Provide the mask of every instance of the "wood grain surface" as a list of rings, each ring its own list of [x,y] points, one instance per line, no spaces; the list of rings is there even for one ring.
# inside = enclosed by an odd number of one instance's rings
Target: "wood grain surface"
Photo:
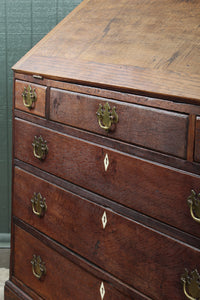
[[[31,84],[27,82],[15,80],[15,108],[31,113],[44,117],[45,117],[46,95],[46,93],[47,87],[35,84]],[[30,109],[26,107],[23,103],[23,99],[22,94],[24,92],[24,88],[28,89],[28,86],[31,86],[32,91],[35,90],[36,97],[36,101],[34,103],[33,108]]]
[[[191,194],[191,188],[199,192],[200,181],[199,177],[186,172],[182,172],[173,168],[169,168],[117,151],[91,143],[38,126],[32,124],[28,122],[16,119],[15,122],[15,157],[23,161],[71,182],[131,208],[158,219],[166,223],[199,236],[199,226],[192,220],[187,203],[187,198]],[[47,142],[49,151],[45,160],[41,161],[34,157],[32,143],[35,135],[43,137]],[[105,171],[104,162],[106,154],[108,155],[109,163],[107,171]]]
[[[15,249],[14,257],[15,261],[14,271],[13,273],[16,278],[32,289],[42,297],[42,298],[52,300],[58,299],[83,300],[87,294],[87,298],[92,300],[100,298],[100,287],[102,282],[101,278],[98,278],[72,262],[68,260],[52,249],[48,247],[39,240],[32,236],[27,232],[15,225],[15,241],[14,245]],[[32,259],[34,254],[41,257],[42,261],[45,262],[46,274],[40,281],[32,274],[32,266],[30,262]],[[105,294],[108,299],[117,300],[128,300],[130,298],[120,293],[108,282],[104,282]],[[141,300],[146,298],[140,297]],[[23,248],[23,251],[19,250]]]
[[[174,112],[151,108],[138,105],[132,105],[128,103],[122,103],[109,99],[104,99],[76,93],[71,93],[56,89],[50,89],[50,119],[57,122],[61,122],[69,125],[108,136],[112,138],[145,147],[154,150],[183,158],[186,158],[188,123],[188,115],[184,114],[179,114]],[[96,113],[100,104],[104,107],[107,101],[111,107],[111,111],[114,106],[119,119],[117,124],[112,126],[110,132],[108,133],[99,126]]]
[[[141,3],[136,1],[124,0],[117,2],[112,0],[94,1],[86,0],[77,8],[23,58],[12,68],[18,72],[42,74],[46,77],[93,85],[108,86],[117,89],[121,88],[136,91],[174,96],[194,100],[199,100],[200,86],[200,74],[198,66],[200,62],[199,46],[200,40],[200,9],[198,0],[190,1],[150,1],[146,0]]]
[[[15,188],[14,215],[18,217],[35,228],[49,236],[87,259],[108,272],[154,299],[169,299],[172,294],[175,299],[181,299],[182,292],[181,285],[179,285],[180,276],[186,266],[191,269],[198,265],[199,257],[199,251],[191,248],[183,244],[142,225],[91,202],[61,189],[17,168],[15,171]],[[45,197],[48,208],[46,213],[43,219],[33,215],[30,200],[34,191],[40,192]],[[104,213],[106,213],[107,221],[105,228],[103,228],[102,219]],[[165,278],[171,278],[170,287],[168,282]],[[27,188],[30,181],[32,184],[31,188]],[[158,289],[162,285],[162,290]]]

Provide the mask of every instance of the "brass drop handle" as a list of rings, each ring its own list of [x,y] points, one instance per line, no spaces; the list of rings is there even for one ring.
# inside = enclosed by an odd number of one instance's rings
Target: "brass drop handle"
[[[185,268],[185,273],[181,276],[181,280],[183,284],[183,290],[186,297],[191,300],[196,300],[200,299],[200,286],[199,284],[200,280],[200,276],[197,270],[196,269],[189,274],[188,270],[186,269]]]
[[[46,143],[47,143],[41,136],[39,137],[35,136],[34,140],[32,144],[33,148],[33,152],[34,156],[40,160],[44,160],[45,159],[48,152],[48,148]]]
[[[30,109],[34,108],[34,103],[36,102],[37,98],[37,96],[35,92],[35,89],[32,90],[31,86],[29,85],[28,87],[24,87],[24,90],[22,94],[23,102],[24,106]]]
[[[45,264],[42,260],[41,257],[34,254],[33,257],[32,261],[31,259],[32,268],[32,272],[35,277],[39,280],[45,275],[46,275],[46,269]]]
[[[188,197],[187,202],[189,206],[190,210],[190,213],[194,221],[198,222],[199,224],[200,222],[200,194],[198,194],[193,190],[191,190],[191,195]]]
[[[111,129],[112,124],[116,124],[118,121],[118,116],[116,112],[116,108],[114,106],[111,111],[110,105],[109,106],[108,101],[104,106],[104,107],[100,104],[99,103],[99,107],[96,113],[98,121],[100,127],[105,130],[108,131]]]
[[[46,199],[42,197],[40,193],[34,193],[33,197],[31,199],[32,206],[32,210],[35,215],[39,217],[43,217],[47,209]]]

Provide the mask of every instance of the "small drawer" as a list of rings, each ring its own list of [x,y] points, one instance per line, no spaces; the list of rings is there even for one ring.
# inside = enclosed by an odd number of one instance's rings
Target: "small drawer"
[[[123,282],[143,293],[152,299],[170,299],[183,300],[184,294],[181,278],[186,269],[190,272],[200,267],[200,251],[192,247],[188,246],[149,228],[104,208],[63,191],[56,191],[56,186],[50,186],[46,183],[39,188],[46,188],[43,193],[48,195],[47,203],[48,207],[48,211],[43,220],[35,220],[27,213],[20,213],[22,202],[17,203],[18,198],[15,199],[15,206],[19,206],[15,213],[20,217],[32,224],[42,231],[49,232],[50,236],[106,271]],[[61,266],[61,272],[65,271],[63,279],[70,269],[70,278],[66,285],[73,286],[73,280],[77,281],[79,276],[84,278],[84,273],[79,272],[75,266],[67,266],[70,264],[62,258],[53,256],[53,252],[39,245],[37,241],[33,242],[28,236],[26,232],[21,235],[21,242],[18,242],[16,231],[16,242],[18,246],[21,263],[19,264],[17,259],[15,260],[18,268],[17,276],[23,281],[23,274],[27,274],[29,279],[31,254],[39,253],[46,263],[46,268],[50,269],[50,273],[54,273],[54,277],[59,281],[59,274],[60,270],[52,269],[54,265]],[[28,259],[27,263],[29,270],[21,270],[20,266],[24,257]],[[95,299],[94,295],[98,287],[94,288],[95,282],[91,293]],[[85,275],[89,289],[91,279]],[[52,285],[49,278],[45,286]],[[80,280],[80,290],[85,283]],[[28,247],[27,253],[24,247]],[[62,285],[58,289],[63,290]],[[90,292],[84,291],[85,295]],[[39,179],[38,184],[42,182]],[[25,280],[25,284],[29,285]]]
[[[144,106],[121,102],[92,96],[74,93],[52,88],[50,91],[50,119],[56,121],[103,135],[104,135],[153,150],[179,157],[186,158],[188,123],[188,115],[148,107]],[[104,124],[103,113],[106,120],[113,119],[113,125],[111,121]],[[108,126],[111,126],[109,130],[105,130]],[[101,108],[99,112],[99,105],[101,105]],[[98,119],[97,114],[101,114]],[[112,111],[115,106],[114,114]],[[108,104],[110,108],[110,113],[109,111]]]
[[[192,189],[198,194],[200,191],[200,176],[195,175],[157,164],[120,152],[78,139],[68,135],[62,134],[28,122],[17,119],[15,121],[15,157],[23,161],[71,182],[140,212],[185,231],[200,237],[199,228],[199,224],[192,218],[188,201],[189,196],[193,198]],[[36,156],[42,156],[38,158],[34,156],[34,145],[43,140],[40,148],[45,150],[41,153],[37,150]],[[37,141],[34,140],[37,135]]]
[[[15,108],[18,109],[34,114],[44,117],[45,117],[45,113],[46,93],[46,89],[48,89],[44,86],[39,85],[30,83],[28,82],[16,80],[15,83]]]
[[[104,281],[105,276],[99,272],[100,276],[96,277],[82,266],[81,267],[73,262],[73,254],[70,254],[66,249],[66,252],[69,258],[71,256],[72,261],[66,258],[51,248],[47,247],[41,240],[39,240],[19,227],[15,225],[14,229],[15,233],[14,246],[14,258],[15,264],[14,266],[13,275],[25,285],[33,290],[44,299],[53,300],[60,300],[64,299],[73,300],[81,300],[86,299],[91,300],[98,299],[107,300],[105,299],[114,300],[127,300],[131,298],[124,295],[115,288],[112,280],[112,285],[108,280]],[[144,300],[148,298],[140,296],[135,298],[138,299]]]

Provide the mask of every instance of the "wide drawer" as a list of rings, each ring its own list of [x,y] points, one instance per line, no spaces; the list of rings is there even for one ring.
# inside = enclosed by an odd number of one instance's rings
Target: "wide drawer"
[[[127,218],[121,216],[111,211],[68,192],[20,170],[16,169],[15,175],[16,177],[15,186],[14,213],[15,215],[66,246],[110,273],[153,299],[183,299],[184,295],[182,286],[181,277],[186,268],[191,271],[199,267],[200,261],[200,251],[185,245],[171,238],[161,234]],[[30,199],[33,191],[40,191],[42,196],[46,198],[47,210],[44,216],[39,218],[32,213],[31,203]],[[20,196],[20,190],[24,191],[23,197]],[[30,192],[25,186],[29,186]],[[31,188],[28,182],[31,182]]]
[[[200,177],[137,158],[105,147],[94,144],[38,126],[32,124],[26,121],[16,119],[15,124],[15,157],[21,160],[92,191],[157,219],[188,232],[199,236],[199,224],[192,219],[187,199],[191,194],[191,190],[195,190],[198,194],[200,190]],[[41,136],[47,141],[48,148],[48,152],[44,160],[39,159],[34,156],[32,144],[35,136]]]
[[[23,81],[17,80],[15,82],[15,108],[34,114],[44,117],[45,117],[45,113],[46,93],[46,89],[48,89],[44,86],[38,85]]]
[[[188,115],[137,105],[99,98],[51,88],[50,95],[50,119],[83,129],[105,135],[154,150],[183,158],[186,158],[188,123]],[[104,107],[107,101],[112,111],[115,106],[118,117],[118,123],[111,127],[109,132],[101,128],[98,123],[97,116],[97,112],[100,104]],[[103,126],[103,120],[99,123]]]
[[[70,300],[97,299],[127,300],[131,298],[120,293],[111,283],[103,281],[86,270],[63,256],[51,248],[48,247],[42,242],[21,228],[15,225],[14,228],[15,235],[14,244],[14,262],[15,260],[13,274],[16,278],[24,283],[28,287],[33,290],[44,299],[49,300],[61,300],[66,299]],[[136,298],[142,300],[147,299],[146,297],[139,296]]]

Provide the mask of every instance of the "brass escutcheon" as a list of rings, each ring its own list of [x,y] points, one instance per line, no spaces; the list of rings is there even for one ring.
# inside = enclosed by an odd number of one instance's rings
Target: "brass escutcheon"
[[[47,209],[46,200],[46,199],[42,197],[40,193],[34,193],[34,194],[31,200],[32,205],[32,209],[33,213],[39,217],[43,217]]]
[[[199,223],[200,223],[200,193],[198,194],[193,190],[191,190],[191,195],[188,197],[187,202],[190,208],[190,213],[193,219],[194,220]]]
[[[32,142],[33,149],[33,153],[35,157],[41,160],[44,160],[48,152],[48,148],[46,144],[46,140],[45,142],[41,136],[39,137],[35,136],[34,139],[33,144]]]
[[[33,257],[32,261],[31,259],[32,268],[32,272],[35,277],[39,280],[40,279],[46,274],[46,269],[44,261],[43,263],[41,257],[34,254]]]
[[[24,92],[22,94],[23,99],[23,103],[25,106],[26,107],[30,109],[34,108],[34,105],[37,99],[37,96],[35,92],[35,89],[32,90],[31,86],[29,85],[28,87],[24,87]]]
[[[186,269],[185,268],[185,273],[181,276],[181,280],[183,284],[183,290],[186,297],[191,300],[196,300],[200,299],[200,276],[197,270],[196,269],[189,274],[188,270]]]
[[[113,107],[111,111],[111,109],[110,106],[107,101],[103,108],[102,104],[99,104],[99,107],[96,113],[98,121],[100,127],[105,130],[108,131],[111,129],[112,124],[116,124],[118,121],[118,116],[115,110],[117,108]]]

